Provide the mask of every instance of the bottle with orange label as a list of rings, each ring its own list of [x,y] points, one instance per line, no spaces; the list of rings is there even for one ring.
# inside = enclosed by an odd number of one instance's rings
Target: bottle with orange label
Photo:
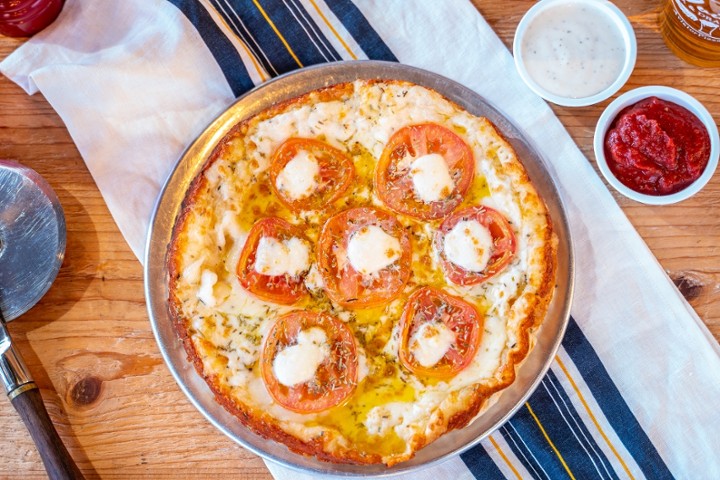
[[[681,58],[693,64],[705,67],[720,67],[720,0],[666,0],[665,5],[660,15],[660,25],[665,41],[672,51]]]

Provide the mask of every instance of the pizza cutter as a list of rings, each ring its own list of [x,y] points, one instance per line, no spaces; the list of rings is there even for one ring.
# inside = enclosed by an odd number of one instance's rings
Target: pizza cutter
[[[75,479],[83,477],[62,442],[50,419],[38,389],[20,355],[13,344],[5,323],[19,317],[36,304],[49,289],[57,274],[64,257],[66,241],[66,228],[63,210],[53,190],[38,173],[15,162],[0,160],[0,379],[11,402],[18,412],[29,431],[40,454],[50,479]]]

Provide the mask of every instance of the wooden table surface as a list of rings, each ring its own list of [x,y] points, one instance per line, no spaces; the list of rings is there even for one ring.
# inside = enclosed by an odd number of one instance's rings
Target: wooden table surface
[[[68,231],[66,257],[54,285],[38,305],[8,327],[40,389],[47,408],[72,456],[88,478],[151,478],[166,477],[209,478],[226,473],[237,479],[271,478],[261,459],[241,448],[209,424],[182,394],[163,362],[150,328],[144,297],[142,269],[115,225],[63,122],[41,95],[29,96],[6,78],[0,76],[0,158],[16,160],[40,172],[56,191],[65,211]],[[645,206],[623,198],[613,191],[613,195],[658,259],[716,338],[720,338],[720,173],[695,197],[674,206]],[[703,102],[718,123],[720,117],[720,69],[701,69],[682,62],[667,49],[660,35],[657,19],[661,1],[653,0],[616,1],[630,19],[639,42],[636,70],[620,93],[642,85],[663,84],[682,89]],[[5,396],[0,399],[0,477],[46,477],[41,460],[23,424]],[[596,106],[581,108],[552,107],[594,167],[592,140],[595,122],[610,99]],[[472,0],[507,46],[511,47],[515,26],[533,1],[494,2],[487,0]],[[5,58],[25,40],[0,37],[0,59]]]

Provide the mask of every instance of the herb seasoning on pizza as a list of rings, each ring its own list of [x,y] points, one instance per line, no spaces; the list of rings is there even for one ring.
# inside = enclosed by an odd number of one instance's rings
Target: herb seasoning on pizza
[[[240,123],[221,141],[190,188],[173,232],[168,258],[172,316],[189,356],[221,404],[249,428],[298,452],[328,461],[397,464],[451,429],[464,427],[489,406],[495,396],[515,380],[515,372],[534,342],[533,332],[543,319],[553,293],[557,244],[548,213],[515,153],[487,119],[475,117],[432,90],[406,82],[390,80],[345,83],[312,92],[270,108]]]

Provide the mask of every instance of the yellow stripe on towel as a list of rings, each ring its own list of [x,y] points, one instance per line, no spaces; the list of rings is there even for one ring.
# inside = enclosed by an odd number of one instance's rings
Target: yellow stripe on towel
[[[257,0],[253,0],[253,2],[259,11],[271,27],[283,44],[294,60],[295,60],[299,67],[303,67],[304,66],[301,62],[288,43],[284,37],[262,7]]]
[[[525,403],[525,404],[529,412],[539,427],[543,435],[548,443],[551,447],[558,458],[571,479],[576,480],[564,459],[552,441],[528,402]]]
[[[519,480],[522,480],[522,477],[518,471],[513,465],[508,457],[501,448],[500,446],[491,435],[488,438],[489,440],[506,464]]]
[[[257,75],[261,82],[264,82],[270,78],[270,76],[259,63],[257,59],[242,39],[238,37],[224,19],[222,15],[217,10],[208,0],[200,0],[201,5],[204,7],[214,22],[223,33],[231,42],[236,49],[240,48],[244,54],[241,57],[247,69],[247,60],[249,60]],[[251,73],[249,67],[247,72]],[[253,80],[257,85],[257,82],[254,78]]]
[[[323,13],[314,0],[309,0],[317,12],[324,22],[332,32],[348,53],[354,61],[358,59],[358,58],[348,45],[343,39],[328,19]]]
[[[599,423],[574,380],[558,355],[556,355],[555,360],[560,368],[565,374],[573,389],[576,393],[580,401],[600,434],[619,462],[630,479],[634,480],[634,476],[631,473],[628,467],[601,427]]]

